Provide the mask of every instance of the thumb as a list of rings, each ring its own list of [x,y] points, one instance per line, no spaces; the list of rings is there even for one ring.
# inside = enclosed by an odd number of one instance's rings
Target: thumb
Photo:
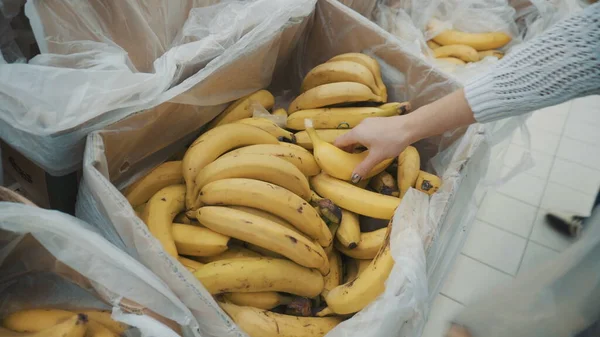
[[[333,144],[337,147],[342,149],[347,148],[357,143],[356,134],[355,130],[352,130],[348,132],[341,135],[336,138]]]
[[[352,175],[351,179],[352,183],[356,184],[360,182],[364,178],[365,178],[372,169],[383,160],[379,154],[375,152],[370,151],[366,158],[359,164],[355,168]]]

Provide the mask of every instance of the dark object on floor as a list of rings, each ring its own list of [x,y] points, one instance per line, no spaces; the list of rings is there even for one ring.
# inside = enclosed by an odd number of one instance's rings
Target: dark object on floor
[[[554,229],[564,235],[573,238],[578,238],[583,228],[583,222],[585,219],[585,217],[579,216],[563,216],[551,213],[546,213],[546,222]]]

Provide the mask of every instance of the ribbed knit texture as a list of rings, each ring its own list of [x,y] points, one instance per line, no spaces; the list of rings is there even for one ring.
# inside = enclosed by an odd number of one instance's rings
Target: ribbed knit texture
[[[596,3],[575,16],[558,23],[537,37],[517,47],[501,60],[487,73],[471,81],[465,88],[465,96],[478,122],[488,122],[525,113],[563,102],[574,98],[600,93],[600,3]]]

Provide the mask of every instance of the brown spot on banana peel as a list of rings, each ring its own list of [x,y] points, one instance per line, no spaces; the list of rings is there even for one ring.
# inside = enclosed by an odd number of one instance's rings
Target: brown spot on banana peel
[[[286,237],[288,237],[292,243],[296,244],[298,241],[297,239],[289,235],[286,235]]]

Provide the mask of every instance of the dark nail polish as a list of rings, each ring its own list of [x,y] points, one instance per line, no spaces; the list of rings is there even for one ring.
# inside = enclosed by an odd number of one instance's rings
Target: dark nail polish
[[[353,174],[351,178],[352,183],[357,184],[362,180],[361,176],[357,174]]]

